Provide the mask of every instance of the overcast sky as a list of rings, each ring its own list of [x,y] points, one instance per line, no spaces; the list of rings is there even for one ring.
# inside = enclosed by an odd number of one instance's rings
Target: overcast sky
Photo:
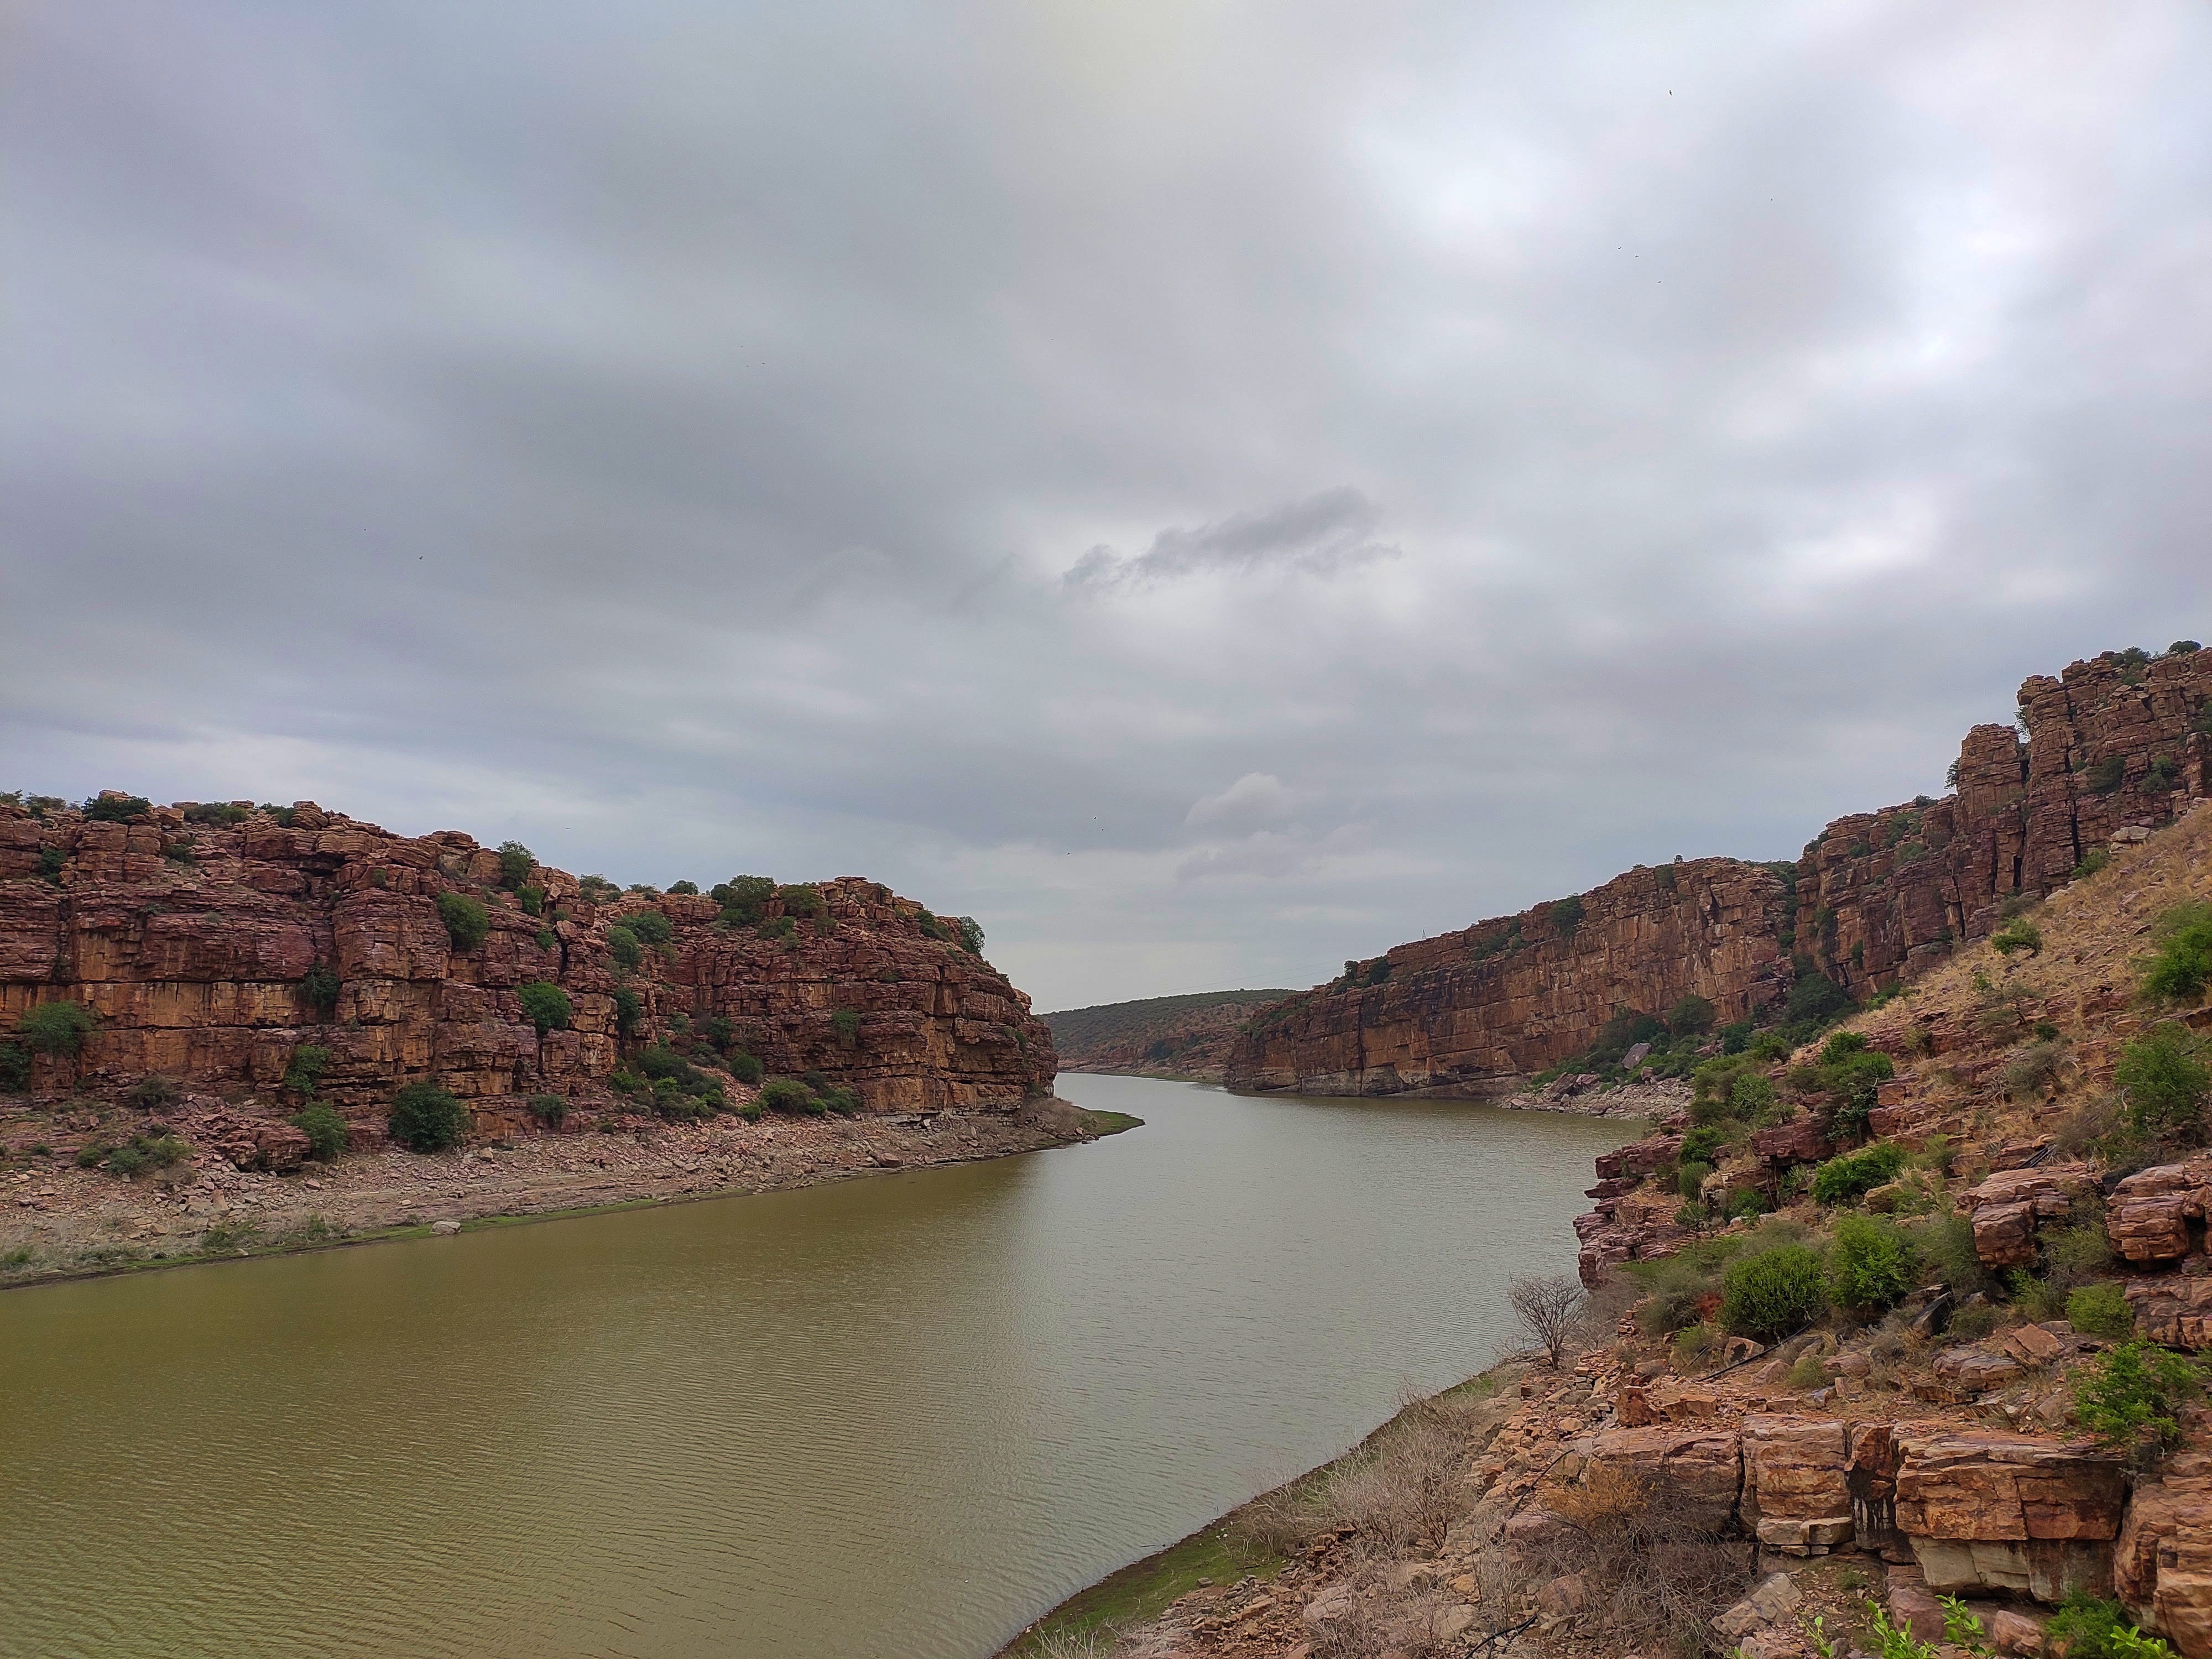
[[[1218,987],[1310,984],[1343,961],[1686,853],[1791,857],[1827,817],[1936,791],[1967,724],[2009,718],[2017,681],[2105,648],[2212,632],[2212,12],[2200,3],[1627,6],[1234,3],[775,4],[12,1],[0,59],[0,786],[320,802],[409,833],[453,826],[624,882],[866,873],[988,929],[990,955],[1046,1008]]]

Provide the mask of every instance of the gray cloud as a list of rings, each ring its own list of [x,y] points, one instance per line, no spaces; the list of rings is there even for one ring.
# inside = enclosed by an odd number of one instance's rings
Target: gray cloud
[[[2212,298],[2197,276],[2212,223],[2212,20],[2197,6],[1807,4],[1595,14],[1528,5],[769,7],[372,4],[322,11],[234,0],[168,9],[90,0],[19,15],[0,130],[9,298],[1,314],[0,729],[13,787],[325,800],[407,830],[459,826],[626,880],[867,872],[988,927],[995,957],[1048,1006],[1229,984],[1308,983],[1386,944],[1557,895],[1674,852],[1788,854],[1826,817],[1931,789],[1966,724],[2008,715],[2016,680],[2106,647],[2208,634],[2203,527],[2212,516]]]
[[[1358,489],[1346,485],[1267,510],[1239,514],[1194,530],[1171,527],[1159,532],[1144,554],[1125,558],[1103,544],[1091,549],[1065,574],[1064,581],[1071,589],[1096,591],[1128,584],[1141,586],[1209,573],[1248,574],[1272,568],[1322,576],[1398,555],[1400,550],[1373,540],[1380,513]]]

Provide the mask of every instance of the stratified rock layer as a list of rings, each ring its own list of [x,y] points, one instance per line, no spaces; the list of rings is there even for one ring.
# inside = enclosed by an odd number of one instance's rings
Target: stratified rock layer
[[[2061,886],[2092,852],[2145,835],[2207,792],[2212,762],[2212,649],[2136,664],[2110,656],[2025,682],[2018,696],[2025,741],[2012,726],[1974,726],[1960,748],[1954,793],[1839,818],[1816,837],[1793,866],[1711,859],[1633,871],[1573,900],[1395,947],[1336,981],[1256,1012],[1229,1056],[1224,1076],[1232,1088],[1326,1093],[1509,1093],[1522,1078],[1584,1051],[1606,1020],[1623,1007],[1660,1015],[1688,994],[1711,1000],[1725,1022],[1783,999],[1802,972],[1817,971],[1857,994],[1895,983],[1942,961],[1956,944],[1994,932],[2005,900]]]
[[[544,895],[542,916],[497,886],[498,855],[457,831],[406,838],[301,804],[286,825],[263,813],[233,827],[198,823],[166,807],[121,823],[0,805],[0,1036],[37,1003],[74,1000],[93,1009],[99,1023],[76,1058],[40,1058],[36,1086],[110,1091],[151,1074],[214,1092],[276,1091],[301,1045],[328,1050],[318,1093],[365,1115],[406,1081],[433,1078],[468,1102],[482,1131],[522,1125],[525,1097],[598,1092],[629,1050],[720,1016],[772,1075],[815,1072],[854,1090],[870,1111],[1011,1109],[1048,1088],[1057,1067],[1049,1031],[1003,975],[950,939],[921,907],[858,877],[822,884],[817,914],[792,919],[784,938],[718,924],[719,905],[704,896],[623,895],[592,903],[573,876],[540,866],[529,879]],[[669,939],[625,972],[611,955],[609,927],[647,911],[666,919]],[[456,949],[437,906],[443,892],[467,893],[487,906],[489,932],[474,949]],[[537,1030],[517,993],[533,981],[560,986],[574,1010],[567,1030]],[[335,1006],[311,1006],[301,981],[319,965],[337,975]],[[635,994],[641,1012],[628,1032],[618,1030],[617,986]],[[780,897],[763,911],[772,935],[787,908]]]

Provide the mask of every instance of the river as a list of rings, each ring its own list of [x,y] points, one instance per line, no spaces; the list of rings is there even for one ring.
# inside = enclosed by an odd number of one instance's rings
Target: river
[[[1464,1103],[1254,1098],[1159,1080],[1064,1075],[1059,1091],[1085,1106],[1136,1113],[1147,1126],[1101,1142],[979,1164],[376,1246],[24,1290],[0,1297],[0,1655],[297,1659],[300,1656],[977,1658],[1062,1596],[1351,1443],[1388,1414],[1404,1384],[1432,1390],[1483,1367],[1510,1328],[1501,1295],[1515,1273],[1572,1269],[1574,1215],[1595,1155],[1628,1139],[1631,1126]]]

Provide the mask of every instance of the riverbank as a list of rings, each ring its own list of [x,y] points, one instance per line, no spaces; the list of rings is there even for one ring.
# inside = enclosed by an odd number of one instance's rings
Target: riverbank
[[[1140,1125],[1127,1114],[1089,1111],[1054,1097],[1012,1113],[941,1114],[919,1118],[715,1119],[697,1127],[657,1123],[638,1133],[547,1134],[430,1157],[392,1150],[356,1154],[285,1175],[239,1170],[213,1155],[131,1180],[49,1158],[0,1164],[0,1289],[210,1261],[317,1249],[654,1204],[784,1190],[873,1173],[975,1162],[1093,1139]]]

